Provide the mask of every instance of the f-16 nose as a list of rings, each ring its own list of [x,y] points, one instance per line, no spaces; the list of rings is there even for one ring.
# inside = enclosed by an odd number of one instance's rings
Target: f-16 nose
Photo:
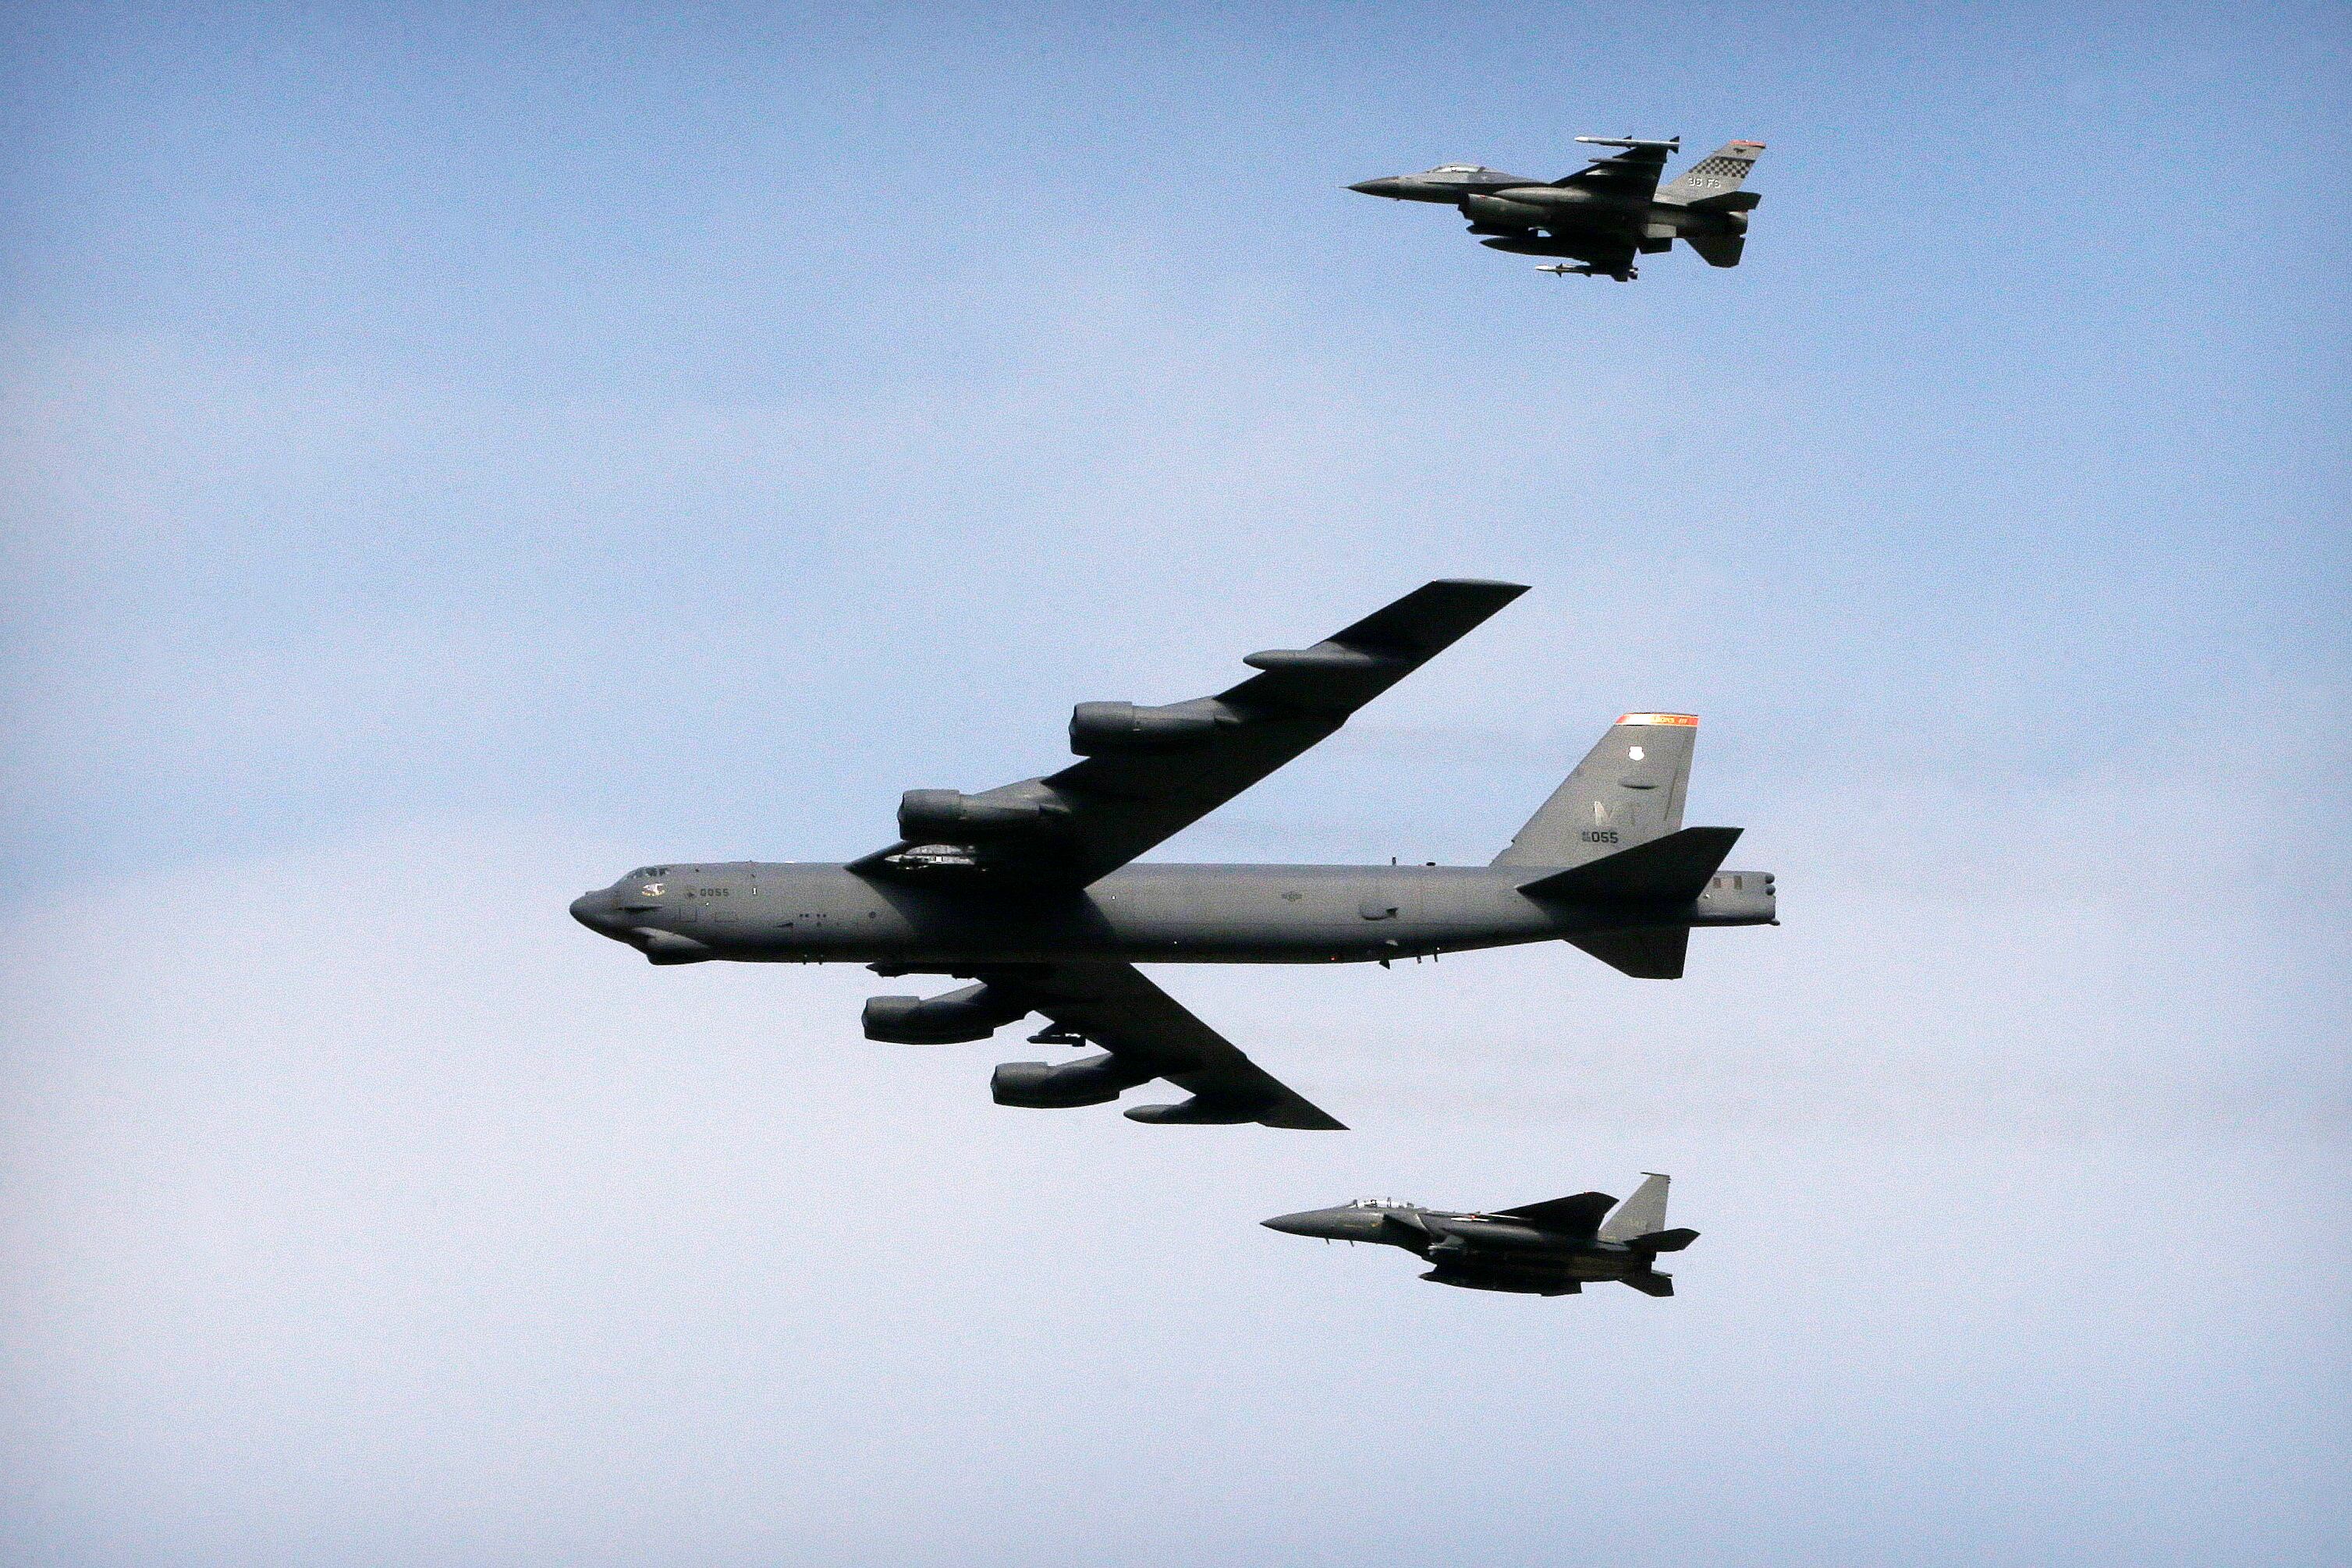
[[[1375,196],[1396,197],[1402,190],[1402,181],[1394,177],[1380,177],[1350,184],[1347,188],[1353,192]]]

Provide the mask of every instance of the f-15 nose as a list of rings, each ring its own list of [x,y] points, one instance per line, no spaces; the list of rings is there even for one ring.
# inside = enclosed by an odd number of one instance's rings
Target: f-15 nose
[[[1377,196],[1394,197],[1400,195],[1403,183],[1396,177],[1380,177],[1350,184],[1347,188],[1353,192]]]
[[[1327,1236],[1329,1231],[1328,1211],[1303,1211],[1266,1219],[1261,1222],[1264,1226],[1284,1233],[1301,1236]]]

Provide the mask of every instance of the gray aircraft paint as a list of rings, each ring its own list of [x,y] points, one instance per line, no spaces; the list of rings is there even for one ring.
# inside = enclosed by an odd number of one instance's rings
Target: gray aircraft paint
[[[1476,164],[1445,164],[1420,174],[1388,176],[1358,183],[1349,189],[1385,198],[1455,205],[1485,246],[1508,253],[1570,258],[1581,265],[1547,267],[1542,270],[1634,279],[1636,255],[1664,253],[1680,238],[1711,266],[1728,268],[1740,263],[1751,212],[1762,198],[1741,187],[1764,148],[1761,142],[1733,141],[1702,159],[1672,183],[1658,184],[1668,153],[1679,150],[1679,142],[1580,137],[1577,141],[1622,150],[1557,182],[1530,180]]]
[[[641,868],[571,906],[580,921],[666,965],[709,962],[866,963],[884,975],[945,974],[979,983],[936,997],[875,997],[865,1013],[867,1037],[917,1044],[981,1039],[1032,1011],[1054,1021],[1043,1042],[1102,1046],[1109,1055],[1062,1065],[1005,1063],[992,1083],[999,1102],[1041,1109],[1102,1102],[1154,1076],[1192,1091],[1190,1102],[1130,1110],[1136,1120],[1339,1127],[1133,970],[1141,963],[1307,963],[1379,962],[1564,939],[1632,975],[1676,978],[1690,928],[1777,923],[1774,877],[1720,868],[1738,830],[1680,826],[1696,721],[1684,714],[1625,714],[1489,867],[1136,864],[1130,860],[1341,726],[1348,715],[1523,592],[1516,584],[1433,582],[1310,648],[1249,655],[1259,674],[1222,694],[1154,709],[1087,702],[1074,712],[1071,744],[1085,759],[1064,771],[970,796],[935,789],[907,793],[898,843],[849,863],[664,863]]]
[[[932,965],[1104,961],[1268,963],[1364,962],[1473,950],[1626,929],[1625,917],[1604,905],[1551,904],[1527,895],[1524,868],[1287,866],[1148,864],[1127,867],[1066,899],[994,902],[944,889],[895,886],[830,863],[736,862],[647,868],[576,903],[583,919],[691,939],[705,957],[759,963],[865,963],[917,973]],[[1720,872],[1682,914],[1692,927],[1769,923],[1774,906],[1770,874]]]
[[[1362,1199],[1343,1205],[1282,1215],[1261,1222],[1269,1229],[1309,1237],[1397,1247],[1433,1265],[1424,1280],[1465,1288],[1546,1296],[1579,1293],[1585,1283],[1613,1280],[1659,1298],[1674,1294],[1672,1277],[1654,1268],[1659,1254],[1682,1250],[1696,1238],[1696,1231],[1665,1227],[1669,1177],[1652,1173],[1623,1204],[1597,1191],[1496,1212],[1450,1212],[1388,1200]]]

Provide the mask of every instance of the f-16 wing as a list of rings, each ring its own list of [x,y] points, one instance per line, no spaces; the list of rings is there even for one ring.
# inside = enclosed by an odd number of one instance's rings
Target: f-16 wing
[[[1127,963],[976,967],[968,973],[1013,1003],[1023,1003],[1053,1021],[1065,1043],[1092,1042],[1108,1054],[1059,1064],[1006,1063],[998,1068],[991,1088],[999,1103],[1043,1108],[1098,1103],[1154,1078],[1166,1079],[1193,1097],[1178,1104],[1139,1106],[1126,1111],[1133,1121],[1160,1123],[1259,1123],[1278,1128],[1344,1131],[1344,1125],[1281,1083]]]
[[[909,790],[900,803],[898,842],[850,864],[861,875],[977,880],[987,885],[1071,889],[1086,886],[1172,836],[1338,730],[1354,712],[1526,591],[1522,584],[1472,580],[1432,582],[1308,648],[1253,653],[1243,660],[1261,672],[1217,695],[1153,708],[1121,702],[1083,702],[1073,711],[1069,743],[1083,760],[1054,773],[970,795],[949,790]]]
[[[1631,201],[1647,201],[1654,195],[1669,153],[1678,149],[1679,142],[1579,137],[1578,142],[1622,149],[1609,156],[1597,159],[1580,171],[1554,183],[1558,185],[1583,187]]]

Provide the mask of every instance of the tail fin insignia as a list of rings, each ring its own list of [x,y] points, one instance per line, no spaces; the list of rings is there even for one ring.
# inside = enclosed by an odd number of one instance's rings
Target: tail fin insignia
[[[1765,148],[1761,142],[1736,139],[1706,156],[1657,191],[1657,200],[1672,204],[1688,204],[1738,190]]]

